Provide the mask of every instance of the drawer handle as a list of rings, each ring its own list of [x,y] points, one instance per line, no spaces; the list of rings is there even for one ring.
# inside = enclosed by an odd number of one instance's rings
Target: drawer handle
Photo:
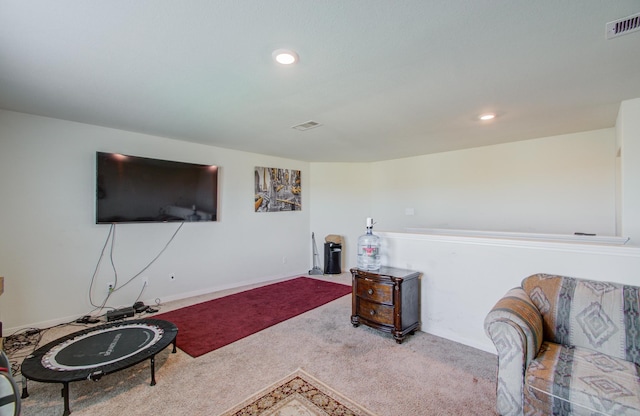
[[[370,295],[372,295],[374,293],[373,289],[369,288],[371,289],[368,289],[367,293]]]
[[[370,315],[373,315],[371,316],[375,315],[375,310],[370,310]]]

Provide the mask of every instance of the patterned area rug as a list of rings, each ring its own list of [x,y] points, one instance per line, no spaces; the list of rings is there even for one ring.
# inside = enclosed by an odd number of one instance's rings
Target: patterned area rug
[[[376,415],[342,396],[326,385],[300,369],[297,371],[271,386],[257,393],[233,408],[225,412],[222,416],[352,416],[374,416]]]

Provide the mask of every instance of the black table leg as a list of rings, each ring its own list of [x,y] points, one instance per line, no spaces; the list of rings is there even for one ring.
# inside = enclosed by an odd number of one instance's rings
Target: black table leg
[[[155,374],[155,355],[150,358],[151,376],[151,384],[149,385],[153,386],[156,385]]]
[[[67,416],[71,413],[69,403],[69,384],[70,383],[67,382],[63,383],[62,394],[64,401],[64,409],[63,416]]]
[[[29,395],[27,387],[27,378],[23,376],[22,378],[23,382],[23,386],[21,398],[23,399],[29,397]]]
[[[177,340],[177,336],[176,336],[173,341],[173,346],[172,353],[176,353],[177,352],[176,345]]]

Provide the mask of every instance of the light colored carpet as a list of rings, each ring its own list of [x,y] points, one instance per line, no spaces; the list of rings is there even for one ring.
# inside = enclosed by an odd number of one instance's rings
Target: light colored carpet
[[[160,414],[175,415],[219,415],[259,391],[301,368],[348,398],[381,416],[436,415],[494,415],[497,356],[418,331],[399,345],[390,336],[364,326],[355,328],[350,324],[351,296],[347,295],[325,305],[197,358],[193,358],[179,350],[172,355],[170,346],[156,356],[156,385],[151,388],[149,362],[144,362],[123,371],[105,376],[99,382],[83,381],[70,383],[70,405],[73,416],[140,415]],[[61,385],[29,381],[29,397],[23,403],[23,416],[62,415],[63,403],[60,393]],[[164,305],[161,312],[232,293],[227,291]],[[79,329],[66,327],[47,331],[42,344]],[[350,284],[350,274],[311,277]]]

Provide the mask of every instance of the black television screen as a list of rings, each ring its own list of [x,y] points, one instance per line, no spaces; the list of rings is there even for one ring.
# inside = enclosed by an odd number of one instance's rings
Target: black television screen
[[[162,160],[112,153],[96,152],[96,223],[166,222],[173,221],[217,221],[217,166]]]

